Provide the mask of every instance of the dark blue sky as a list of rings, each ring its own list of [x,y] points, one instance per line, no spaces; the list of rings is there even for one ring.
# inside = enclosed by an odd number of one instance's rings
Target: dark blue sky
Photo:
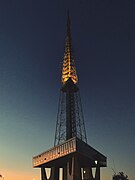
[[[67,10],[69,7],[71,19],[72,40],[79,81],[87,133],[89,144],[96,148],[108,157],[108,168],[104,169],[102,175],[104,180],[110,180],[113,173],[112,168],[116,169],[117,172],[123,171],[129,176],[130,180],[134,180],[135,176],[134,170],[135,164],[134,152],[135,150],[135,49],[135,2],[132,0],[106,0],[102,1],[98,0],[56,0],[41,0],[37,1],[33,0],[11,0],[1,0],[0,3],[0,144],[0,173],[5,175],[6,179],[15,180],[20,178],[27,180],[34,178],[39,180],[39,172],[32,169],[32,156],[37,154],[53,146],[55,126],[57,113],[61,74],[61,67],[63,59],[66,28],[66,18]]]

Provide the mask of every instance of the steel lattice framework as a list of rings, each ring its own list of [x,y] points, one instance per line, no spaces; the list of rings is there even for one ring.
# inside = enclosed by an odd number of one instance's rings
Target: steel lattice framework
[[[72,107],[75,107],[73,108],[72,109],[72,137],[77,137],[81,140],[85,142],[87,142],[86,133],[85,127],[83,114],[81,102],[80,95],[79,91],[73,94],[72,101]],[[67,134],[67,124],[66,119],[67,121],[66,110],[66,93],[65,93],[61,91],[60,93],[59,104],[57,119],[56,129],[55,140],[54,145],[58,145],[62,143],[68,139]]]
[[[63,63],[62,74],[62,87],[60,91],[60,95],[59,102],[57,120],[56,127],[55,140],[54,145],[57,145],[71,138],[76,137],[85,142],[87,142],[86,133],[84,122],[84,119],[82,110],[82,106],[80,96],[79,89],[77,85],[78,79],[72,49],[71,41],[70,24],[70,19],[68,15],[67,26],[67,30],[65,48]]]

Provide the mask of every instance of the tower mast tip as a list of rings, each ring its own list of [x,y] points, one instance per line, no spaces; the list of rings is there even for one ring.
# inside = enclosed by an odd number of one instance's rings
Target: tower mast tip
[[[67,12],[67,30],[66,39],[65,48],[64,57],[62,71],[62,84],[65,84],[70,77],[75,85],[78,81],[77,72],[76,74],[76,69],[75,65],[74,58],[72,51],[71,37],[70,22],[69,9]]]

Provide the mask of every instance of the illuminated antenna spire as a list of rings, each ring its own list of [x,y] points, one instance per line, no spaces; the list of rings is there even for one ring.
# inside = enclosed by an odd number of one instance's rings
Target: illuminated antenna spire
[[[75,66],[74,58],[72,52],[71,38],[70,27],[70,19],[69,14],[68,12],[67,21],[67,26],[66,41],[65,47],[64,58],[63,62],[62,75],[62,83],[65,84],[69,78],[71,78],[75,85],[77,83],[78,79]]]

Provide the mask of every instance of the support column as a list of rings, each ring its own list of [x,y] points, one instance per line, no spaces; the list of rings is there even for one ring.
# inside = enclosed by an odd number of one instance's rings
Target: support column
[[[81,169],[77,159],[77,157],[73,156],[69,162],[67,164],[67,180],[82,180]]]
[[[46,172],[44,167],[41,167],[41,180],[47,180]]]
[[[83,168],[83,179],[86,180],[93,180],[92,168]]]
[[[63,179],[61,180],[67,180],[67,167],[66,165],[63,169]]]
[[[59,168],[57,167],[52,167],[51,170],[51,174],[49,180],[59,180]]]
[[[100,180],[100,166],[97,164],[95,175],[95,180]]]
[[[57,167],[52,167],[51,169],[50,176],[51,177],[47,178],[46,171],[44,167],[41,167],[41,180],[59,180],[59,168]]]

